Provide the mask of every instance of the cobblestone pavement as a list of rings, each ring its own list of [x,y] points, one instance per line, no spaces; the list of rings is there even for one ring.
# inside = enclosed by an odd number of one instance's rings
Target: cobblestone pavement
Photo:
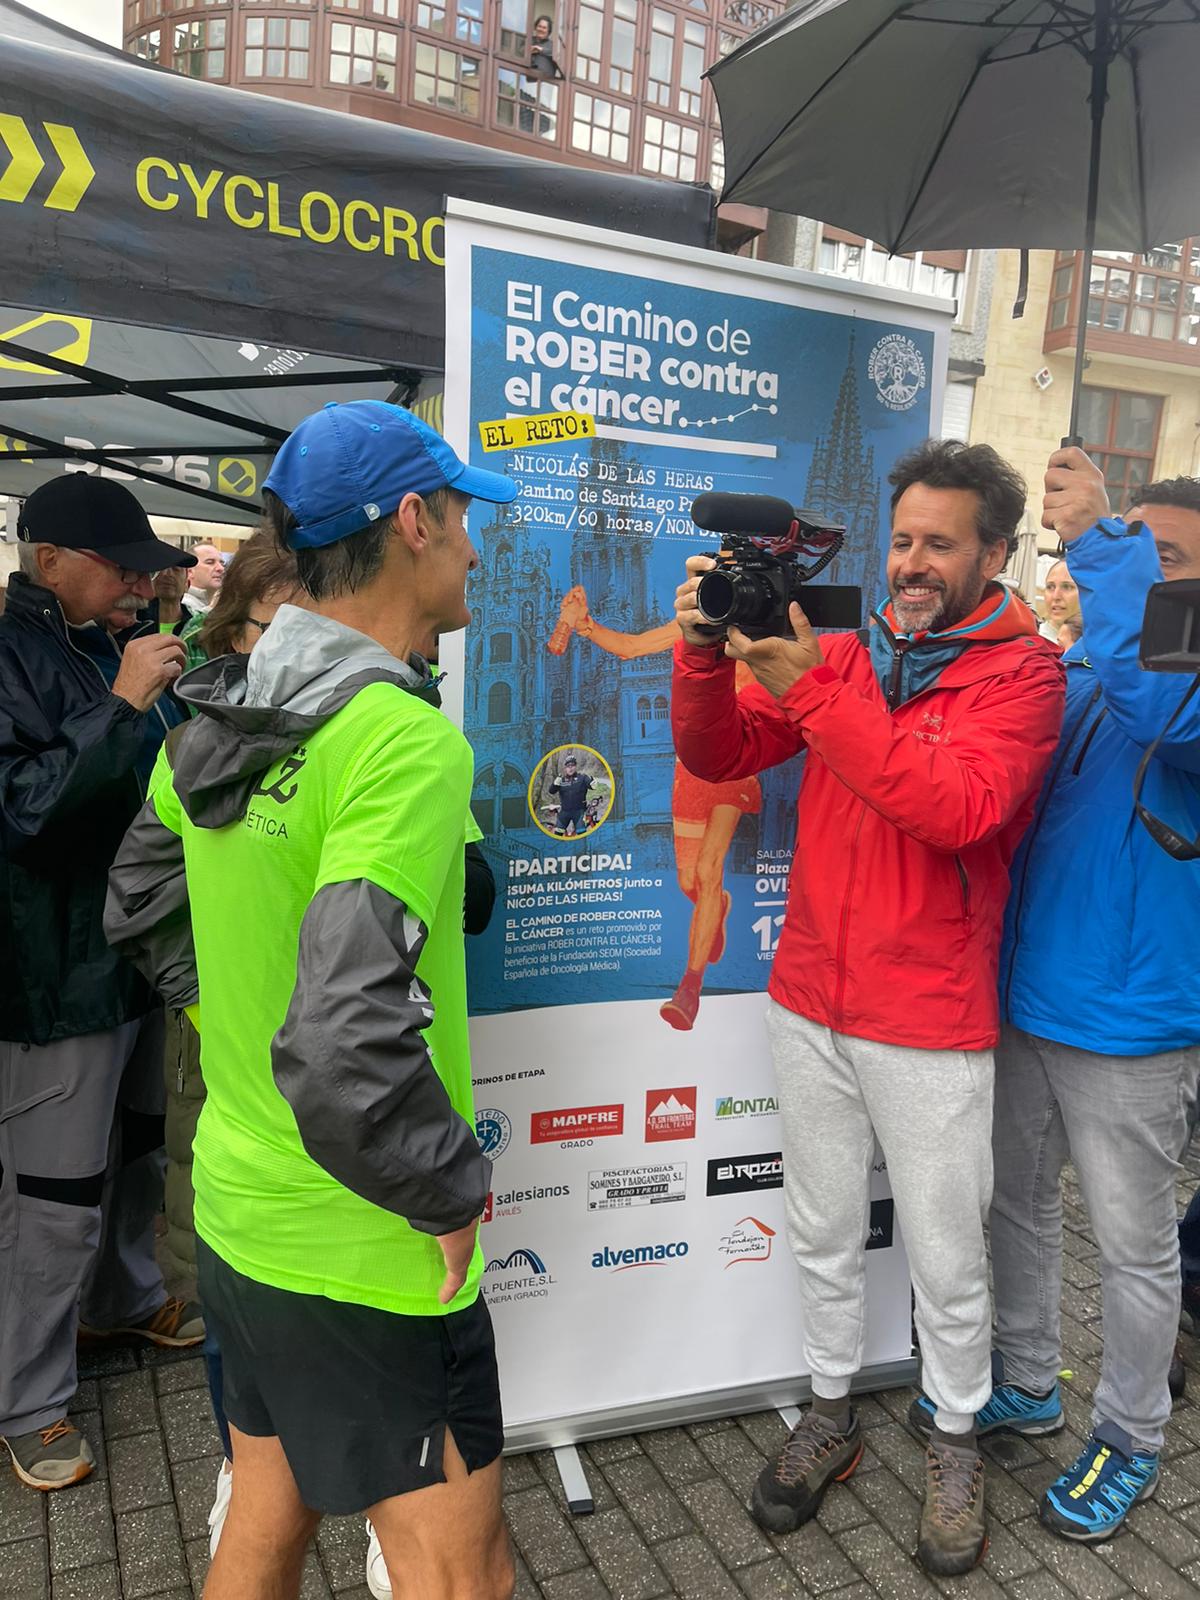
[[[1064,1310],[1066,1432],[1042,1442],[1002,1437],[987,1444],[991,1543],[982,1567],[964,1579],[932,1582],[912,1559],[923,1474],[922,1448],[903,1420],[913,1391],[892,1391],[863,1399],[859,1408],[867,1439],[862,1465],[849,1485],[833,1488],[816,1522],[785,1538],[765,1536],[744,1511],[749,1485],[786,1430],[775,1412],[596,1442],[582,1451],[597,1510],[588,1518],[569,1517],[549,1451],[511,1458],[505,1462],[506,1507],[519,1559],[518,1600],[651,1600],[662,1595],[697,1600],[779,1600],[810,1595],[826,1600],[937,1600],[940,1595],[1018,1600],[1184,1600],[1200,1595],[1200,1341],[1184,1337],[1193,1394],[1175,1407],[1159,1495],[1134,1513],[1126,1532],[1094,1550],[1062,1543],[1043,1531],[1035,1515],[1038,1495],[1082,1445],[1101,1345],[1097,1256],[1074,1185],[1068,1185]],[[99,1470],[84,1485],[42,1496],[0,1473],[0,1597],[4,1600],[186,1600],[199,1596],[207,1563],[206,1521],[220,1460],[200,1359],[131,1349],[111,1349],[84,1362],[75,1412],[98,1454]],[[366,1539],[360,1518],[327,1519],[308,1561],[303,1600],[369,1600],[363,1580]],[[1182,1204],[1200,1175],[1198,1162],[1179,1187]]]

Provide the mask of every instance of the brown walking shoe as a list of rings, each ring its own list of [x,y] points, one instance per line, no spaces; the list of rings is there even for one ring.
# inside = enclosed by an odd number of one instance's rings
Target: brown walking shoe
[[[791,1432],[776,1461],[765,1468],[757,1480],[751,1500],[751,1513],[757,1523],[767,1531],[778,1534],[792,1532],[815,1515],[831,1483],[846,1481],[857,1468],[863,1452],[860,1426],[853,1412],[849,1429],[844,1433],[836,1432],[825,1417],[809,1408]]]
[[[983,1461],[972,1443],[965,1447],[947,1445],[935,1438],[930,1441],[926,1454],[926,1493],[920,1524],[917,1554],[921,1565],[934,1576],[947,1577],[968,1573],[983,1559],[988,1543],[986,1527]]]

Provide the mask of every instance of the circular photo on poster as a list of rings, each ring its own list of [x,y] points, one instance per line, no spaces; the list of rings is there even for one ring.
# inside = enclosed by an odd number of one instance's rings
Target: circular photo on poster
[[[587,837],[605,822],[611,811],[615,793],[615,783],[611,767],[600,753],[583,744],[566,744],[551,750],[539,762],[533,771],[528,790],[528,805],[533,822],[547,836],[558,839]]]

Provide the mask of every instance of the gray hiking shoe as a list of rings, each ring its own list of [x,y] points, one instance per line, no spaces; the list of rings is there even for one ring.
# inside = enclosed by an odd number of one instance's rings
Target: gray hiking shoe
[[[186,1348],[203,1343],[206,1331],[201,1308],[198,1303],[173,1296],[167,1299],[154,1313],[137,1323],[105,1329],[97,1329],[80,1323],[78,1335],[79,1342],[86,1345],[100,1341],[122,1337],[141,1337],[163,1348]]]
[[[984,1465],[973,1444],[965,1448],[946,1445],[937,1440],[931,1440],[926,1452],[926,1493],[920,1524],[917,1555],[922,1566],[933,1575],[944,1577],[966,1574],[982,1560],[988,1546],[984,1498]]]
[[[768,1465],[759,1476],[752,1493],[751,1514],[760,1527],[777,1534],[792,1532],[815,1515],[830,1484],[847,1480],[859,1464],[863,1449],[858,1419],[852,1412],[850,1429],[845,1433],[837,1433],[823,1416],[809,1408],[792,1431],[775,1462]]]
[[[3,1442],[10,1454],[15,1472],[21,1481],[34,1488],[44,1491],[57,1490],[83,1480],[94,1471],[95,1459],[87,1440],[65,1417],[46,1427],[20,1436],[4,1436]]]

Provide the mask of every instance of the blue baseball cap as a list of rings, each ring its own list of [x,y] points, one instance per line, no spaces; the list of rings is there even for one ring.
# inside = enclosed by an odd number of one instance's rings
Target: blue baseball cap
[[[288,539],[293,550],[321,547],[348,537],[395,510],[407,493],[425,495],[449,487],[467,496],[499,504],[511,502],[519,492],[516,484],[505,476],[466,465],[438,433],[407,409],[382,401],[364,400],[342,403],[332,402],[303,420],[282,444],[264,484],[289,508],[297,524]]]

